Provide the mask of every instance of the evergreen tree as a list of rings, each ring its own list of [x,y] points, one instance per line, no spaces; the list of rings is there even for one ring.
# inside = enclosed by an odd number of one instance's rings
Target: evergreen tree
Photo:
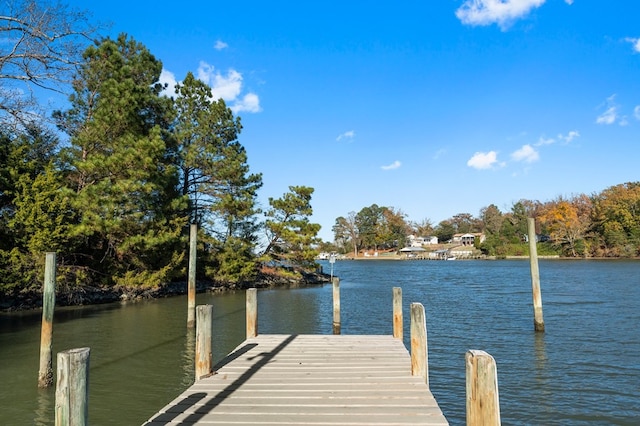
[[[15,133],[4,133],[0,137],[0,289],[35,289],[40,288],[42,280],[44,252],[51,251],[68,250],[72,244],[68,226],[74,221],[74,215],[63,187],[61,174],[55,169],[54,164],[58,147],[58,138],[51,132],[30,122]]]
[[[320,229],[320,225],[308,221],[313,211],[310,203],[314,188],[302,186],[289,186],[290,191],[277,199],[269,198],[270,209],[265,213],[266,217],[265,226],[268,236],[268,243],[262,255],[268,259],[283,263],[309,267],[315,265],[315,258],[318,253],[314,246],[319,242],[317,235]]]
[[[161,86],[158,82],[162,65],[143,45],[123,34],[115,40],[106,38],[87,49],[84,55],[85,63],[81,68],[74,85],[75,92],[70,98],[72,108],[68,111],[56,114],[60,127],[71,135],[71,146],[69,153],[68,176],[75,191],[74,204],[80,215],[79,223],[73,231],[84,239],[86,254],[90,255],[91,267],[105,277],[113,277],[116,283],[157,285],[168,276],[172,269],[182,260],[183,252],[175,249],[186,221],[174,213],[183,207],[176,191],[177,171],[168,158],[165,138],[170,120],[171,100],[160,96]]]
[[[177,97],[175,101],[176,116],[173,131],[181,176],[181,193],[189,197],[190,209],[190,217],[193,223],[206,226],[222,241],[232,236],[244,239],[252,238],[256,231],[254,218],[257,212],[256,203],[257,192],[262,184],[262,174],[249,174],[246,151],[237,139],[242,127],[239,117],[234,117],[232,112],[221,99],[214,101],[209,87],[189,72],[183,82],[176,86]]]
[[[245,148],[238,142],[237,138],[242,128],[239,118],[234,116],[222,99],[214,101],[209,86],[188,73],[184,81],[176,86],[177,97],[175,101],[176,117],[172,130],[181,175],[180,190],[189,200],[189,214],[191,221],[203,227],[212,238],[211,244],[214,248],[213,258],[216,268],[209,268],[207,273],[225,281],[242,282],[252,279],[255,275],[256,265],[253,251],[256,241],[257,226],[256,215],[259,211],[256,205],[257,192],[262,185],[262,175],[250,173]]]

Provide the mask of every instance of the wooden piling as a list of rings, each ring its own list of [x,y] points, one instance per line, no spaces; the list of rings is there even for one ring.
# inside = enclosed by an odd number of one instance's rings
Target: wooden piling
[[[196,266],[197,244],[197,224],[190,224],[190,235],[188,273],[188,304],[187,327],[192,329],[195,325],[196,288]]]
[[[393,337],[402,340],[403,338],[403,323],[402,300],[402,289],[399,287],[394,287],[393,290]]]
[[[340,280],[337,276],[332,278],[333,292],[333,335],[340,335],[341,333],[340,303],[340,289],[339,284]]]
[[[80,426],[88,424],[89,359],[90,352],[90,348],[79,348],[57,353],[57,377],[55,397],[55,426]]]
[[[470,350],[465,354],[466,370],[466,426],[500,426],[501,423],[500,414],[496,363],[493,357],[484,351],[474,350]]]
[[[427,339],[426,318],[424,306],[419,303],[412,303],[410,307],[410,318],[411,354],[411,374],[414,376],[419,376],[423,377],[427,386],[429,385],[428,368],[428,354]]]
[[[536,234],[535,229],[535,222],[534,218],[527,218],[528,230],[528,235],[530,255],[530,266],[533,298],[534,318],[534,330],[537,332],[545,332],[545,327],[543,317],[542,301],[540,283],[540,279],[538,263]]]
[[[52,350],[52,331],[55,302],[56,268],[56,252],[47,252],[45,260],[45,269],[41,333],[39,370],[38,377],[38,388],[45,388],[50,387],[53,383]]]
[[[258,323],[257,300],[257,288],[251,288],[246,291],[246,337],[247,339],[258,336]]]
[[[195,356],[195,381],[210,376],[213,372],[212,339],[213,321],[213,305],[201,305],[196,307],[196,333]]]

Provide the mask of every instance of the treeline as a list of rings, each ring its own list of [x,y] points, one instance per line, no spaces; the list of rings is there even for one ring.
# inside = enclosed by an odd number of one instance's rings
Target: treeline
[[[264,263],[313,266],[319,226],[310,222],[313,187],[293,186],[279,199],[269,199],[269,206],[263,210],[256,200],[263,176],[250,170],[246,150],[238,140],[243,125],[221,99],[212,99],[212,89],[189,73],[175,88],[175,99],[161,95],[164,88],[159,82],[162,65],[145,46],[124,34],[115,39],[101,38],[86,48],[73,69],[69,109],[48,112],[56,127],[51,129],[43,117],[1,104],[3,126],[0,132],[0,296],[38,289],[41,285],[45,251],[58,252],[58,285],[62,291],[81,291],[87,287],[153,287],[176,280],[184,280],[189,223],[197,223],[199,230],[199,276],[235,287],[253,281]],[[47,10],[24,8],[13,19],[25,24],[12,35],[35,36],[33,25],[45,25],[28,14],[51,13]],[[1,60],[2,72],[29,77],[30,68],[9,67],[11,51]],[[22,57],[38,56],[41,46],[33,43],[15,47],[22,50]],[[51,58],[50,72],[61,59]],[[56,39],[43,37],[42,43],[54,43]],[[29,0],[26,4],[37,8],[37,3]],[[56,31],[48,26],[40,31]],[[60,25],[53,18],[49,25]],[[68,19],[58,14],[57,20]]]
[[[390,207],[370,206],[336,219],[334,227],[335,246],[324,248],[356,253],[363,249],[399,248],[405,245],[407,236],[412,234],[421,237],[436,236],[440,242],[448,242],[456,233],[485,233],[485,242],[476,244],[485,254],[494,256],[524,254],[524,242],[527,235],[527,218],[532,217],[536,220],[536,232],[549,248],[564,256],[575,257],[635,257],[640,255],[640,182],[630,182],[613,186],[592,195],[579,194],[568,197],[560,197],[546,202],[523,200],[514,203],[509,211],[503,212],[494,204],[482,208],[477,217],[467,213],[460,213],[435,225],[428,219],[417,222],[410,222],[402,211]]]

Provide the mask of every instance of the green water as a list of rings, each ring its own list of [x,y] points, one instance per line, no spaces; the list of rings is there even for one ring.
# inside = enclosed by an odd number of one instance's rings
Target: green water
[[[503,425],[640,425],[640,331],[640,261],[540,261],[545,333],[534,333],[529,268],[527,261],[408,261],[336,262],[335,273],[341,277],[342,333],[347,334],[390,334],[392,329],[392,286],[403,287],[405,318],[405,345],[408,338],[408,311],[410,302],[420,302],[426,307],[431,388],[451,425],[463,425],[465,413],[464,353],[469,349],[483,349],[493,355],[497,362]],[[54,320],[53,353],[77,347],[91,347],[90,372],[89,420],[92,425],[140,425],[193,382],[193,332],[186,331],[186,297],[177,297],[146,302],[89,307],[57,309]],[[41,312],[0,314],[0,425],[53,425],[54,389],[38,391],[37,384]],[[332,333],[331,286],[302,289],[258,291],[259,333]],[[214,305],[214,359],[219,360],[244,340],[244,292],[225,294],[199,294],[197,303]]]

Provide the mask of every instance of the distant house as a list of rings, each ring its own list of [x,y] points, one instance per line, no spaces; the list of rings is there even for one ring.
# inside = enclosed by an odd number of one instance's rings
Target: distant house
[[[425,245],[434,245],[438,244],[438,238],[435,236],[418,237],[414,235],[410,235],[407,237],[410,248],[411,247],[421,247]]]
[[[452,239],[452,243],[467,246],[473,246],[475,243],[475,239],[478,238],[480,243],[484,243],[486,236],[482,233],[463,233],[465,234],[459,233],[461,234],[454,234]]]

